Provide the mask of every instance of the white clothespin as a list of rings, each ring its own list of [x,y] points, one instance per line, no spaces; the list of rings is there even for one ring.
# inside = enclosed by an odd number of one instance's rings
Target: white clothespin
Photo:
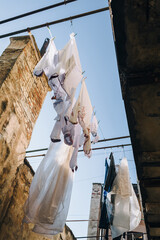
[[[48,30],[51,38],[52,39],[53,39],[54,41],[55,37],[53,38],[49,25],[47,25]]]

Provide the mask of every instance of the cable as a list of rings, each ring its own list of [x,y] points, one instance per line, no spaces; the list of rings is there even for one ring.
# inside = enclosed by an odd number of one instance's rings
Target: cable
[[[123,137],[118,137],[105,139],[99,140],[98,143],[101,142],[112,141],[121,139],[130,138],[130,136],[121,136]]]
[[[2,24],[12,21],[17,20],[17,19],[25,17],[31,15],[44,11],[54,8],[64,5],[69,4],[67,3],[71,3],[76,1],[78,0],[70,0],[61,2],[51,5],[50,5],[46,7],[31,11],[32,12],[29,12],[22,14],[6,19],[5,19],[1,21],[0,20],[0,24]]]
[[[106,8],[103,8],[80,14],[76,15],[61,19],[50,22],[43,24],[38,25],[31,27],[30,27],[16,31],[1,35],[0,34],[0,39],[11,36],[22,33],[27,32],[28,32],[28,30],[32,31],[33,30],[49,26],[49,25],[53,25],[64,22],[69,21],[74,19],[79,18],[90,15],[94,14],[108,10],[109,10],[109,7],[104,7]]]
[[[122,144],[120,145],[116,145],[104,147],[94,148],[91,149],[92,151],[97,150],[105,149],[110,148],[114,148],[127,146],[131,146],[133,144]],[[83,150],[79,150],[78,152],[83,152]]]
[[[119,145],[116,145],[104,147],[94,148],[90,149],[92,150],[95,151],[93,150],[98,150],[110,148],[114,148],[126,146],[130,146],[133,144],[123,144]],[[41,155],[36,155],[26,156],[26,158],[30,158],[35,157],[45,156],[45,154],[39,154]],[[83,152],[83,148],[82,150],[78,150],[78,152]],[[48,149],[49,148],[45,149],[48,150]],[[36,151],[35,149],[34,151]]]
[[[98,143],[108,141],[112,141],[126,138],[130,138],[130,136],[121,136],[123,137],[118,137],[105,139],[99,140]],[[29,153],[33,152],[44,151],[48,150],[48,148],[43,148],[43,149],[29,150],[23,153]]]

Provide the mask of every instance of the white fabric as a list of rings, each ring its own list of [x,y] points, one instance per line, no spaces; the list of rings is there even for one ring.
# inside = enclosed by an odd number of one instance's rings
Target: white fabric
[[[66,221],[70,200],[72,188],[73,178],[73,174],[69,166],[69,162],[74,148],[67,146],[63,141],[55,144],[51,143],[46,155],[43,159],[36,172],[30,187],[29,196],[25,204],[24,211],[25,209],[25,217],[22,222],[30,222],[35,224],[33,231],[44,234],[50,235],[54,235],[60,232],[62,232]]]
[[[94,138],[93,138],[92,142],[93,144],[97,143],[99,139],[98,132],[98,122],[96,117],[94,113],[91,123],[91,133]]]
[[[75,95],[75,90],[82,79],[82,71],[78,52],[76,42],[74,35],[74,33],[73,32],[70,36],[70,40],[62,50],[57,51],[53,39],[51,39],[48,47],[46,52],[39,62],[36,66],[33,72],[36,76],[38,76],[42,74],[44,71],[49,80],[51,76],[56,74],[59,76],[59,80],[69,97],[73,99],[74,93]],[[61,76],[65,75],[65,79],[61,82]]]
[[[81,145],[81,128],[79,123],[75,125],[75,129],[73,141],[73,145],[71,145],[75,148],[74,149],[70,162],[70,167],[73,171],[74,169],[74,168],[78,167],[77,162],[78,150]]]
[[[60,140],[61,132],[61,121],[59,120],[58,119],[55,123],[52,131],[50,137],[52,141]]]
[[[57,73],[60,74],[65,73],[65,79],[64,84],[63,86],[65,90],[70,97],[74,95],[75,91],[75,90],[82,79],[82,70],[81,66],[78,52],[76,42],[74,35],[74,33],[73,32],[70,36],[70,40],[63,49],[59,51],[59,63],[57,66]]]
[[[54,43],[53,39],[50,39],[50,43],[49,44],[46,52],[39,62],[38,63],[33,71],[34,75],[39,76],[44,72],[48,79],[55,73],[55,68],[58,62],[58,52]]]
[[[125,232],[134,230],[139,224],[141,220],[141,213],[137,198],[134,191],[133,187],[130,181],[128,165],[127,160],[126,158],[123,158],[120,164],[115,180],[114,179],[112,190],[107,196],[110,200],[112,193],[114,196],[113,209],[113,222],[111,226],[112,235],[112,239],[119,236]]]
[[[73,108],[70,118],[70,122],[74,124],[77,124],[77,118],[83,130],[84,135],[85,139],[83,147],[84,153],[88,156],[90,156],[91,150],[90,132],[91,124],[91,120],[93,109],[91,103],[86,86],[86,85],[83,79],[82,83],[81,88],[78,99],[77,100]]]
[[[51,78],[48,82],[49,85],[52,90],[53,90],[55,98],[57,99],[61,99],[65,100],[65,99],[67,95],[63,88],[62,87],[58,78],[58,77],[54,78]]]
[[[112,186],[112,193],[121,195],[123,197],[127,197],[132,195],[131,188],[130,178],[129,174],[128,163],[126,158],[123,158],[121,161],[118,171],[118,174],[117,174]]]
[[[98,123],[95,115],[94,114],[91,122],[91,133],[93,136],[94,137],[98,136],[97,135],[98,127]]]

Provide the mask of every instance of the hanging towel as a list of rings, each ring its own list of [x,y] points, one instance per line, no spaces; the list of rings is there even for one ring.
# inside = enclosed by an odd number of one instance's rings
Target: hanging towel
[[[36,172],[30,187],[29,195],[24,207],[25,216],[23,222],[29,223],[30,222],[35,224],[33,231],[42,234],[51,235],[55,235],[63,231],[67,216],[70,202],[71,192],[72,192],[73,174],[69,166],[69,162],[73,151],[73,148],[66,145],[63,140],[59,143],[51,143],[47,152]]]

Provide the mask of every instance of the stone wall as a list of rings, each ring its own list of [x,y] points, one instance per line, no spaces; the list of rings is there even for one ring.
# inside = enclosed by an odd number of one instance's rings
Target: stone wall
[[[40,240],[45,240],[50,239],[42,235],[37,234],[31,231],[33,227],[33,224],[24,224],[22,227],[22,220],[24,216],[23,207],[26,200],[28,196],[30,184],[32,180],[33,176],[33,170],[24,164],[21,164],[17,169],[15,179],[13,183],[13,187],[14,189],[12,197],[6,213],[1,226],[0,233],[0,240],[8,240],[6,239],[15,240],[35,240],[33,239]],[[70,240],[75,239],[74,236],[71,231],[66,225],[63,232],[63,233],[57,235],[52,237],[51,239],[56,240]]]
[[[100,217],[101,202],[102,190],[102,185],[99,183],[93,183],[91,199],[90,209],[90,213],[89,218],[91,221],[89,221],[88,228],[88,236],[99,236],[99,221],[98,221]],[[99,239],[98,237],[96,238],[91,238],[94,240]]]
[[[24,37],[17,37],[11,38],[10,44],[0,57],[0,225],[2,222],[11,199],[13,191],[13,182],[17,168],[23,161],[25,155],[25,151],[30,141],[30,140],[34,125],[36,121],[48,90],[47,82],[45,77],[39,78],[33,77],[33,70],[37,62],[36,54],[29,36]]]
[[[33,77],[33,70],[35,66],[40,58],[40,54],[33,37],[33,41],[32,42],[29,36],[23,36],[21,37],[14,37],[10,39],[10,44],[2,54],[0,58],[0,239],[48,239],[46,238],[38,237],[37,235],[30,232],[31,227],[25,226],[26,231],[22,234],[20,226],[23,215],[22,206],[23,206],[28,193],[29,187],[33,176],[31,176],[30,169],[23,165],[22,165],[25,155],[25,151],[29,144],[34,126],[40,112],[43,102],[49,89],[45,75],[39,78]]]

